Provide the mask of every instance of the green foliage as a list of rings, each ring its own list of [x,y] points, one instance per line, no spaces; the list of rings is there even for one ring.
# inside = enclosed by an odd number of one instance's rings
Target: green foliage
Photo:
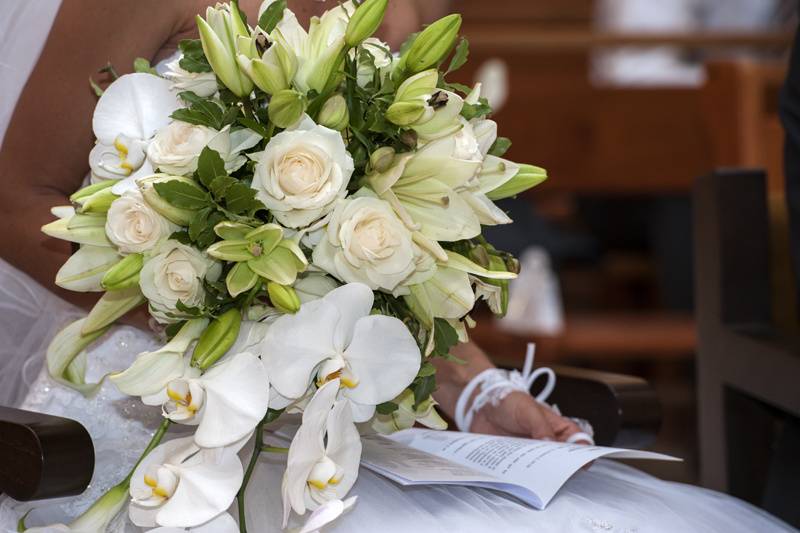
[[[146,59],[141,57],[137,57],[134,61],[134,71],[138,73],[146,73],[156,75],[158,75],[156,69],[151,66],[150,61]]]
[[[224,126],[233,124],[238,118],[240,111],[237,106],[226,107],[222,102],[200,97],[194,93],[189,91],[179,92],[179,97],[189,104],[188,108],[179,109],[173,112],[171,118],[196,125],[209,127],[220,131]]]
[[[456,71],[466,64],[469,54],[469,44],[467,39],[462,37],[456,48],[447,70],[446,69],[445,76]]]
[[[383,415],[389,415],[394,412],[399,408],[399,405],[393,402],[389,401],[377,405],[376,408],[377,413]]]
[[[510,147],[512,143],[510,139],[505,137],[498,137],[489,150],[488,154],[498,157],[502,157],[507,151]]]
[[[492,110],[486,98],[480,97],[478,104],[471,104],[465,103],[462,110],[461,115],[467,120],[471,120],[475,118],[482,117],[491,114]]]
[[[445,319],[435,318],[434,323],[434,348],[431,356],[437,356],[446,357],[449,353],[450,349],[458,343],[458,335],[455,329]]]
[[[202,151],[198,159],[197,174],[198,179],[201,184],[208,189],[216,178],[221,177],[227,177],[228,173],[225,169],[224,161],[218,153],[209,147],[205,147]]]
[[[261,15],[258,22],[258,26],[268,33],[271,33],[283,17],[283,13],[287,6],[286,0],[278,0],[269,5],[269,6]]]
[[[417,377],[412,383],[411,388],[414,393],[414,409],[417,409],[421,403],[428,399],[436,389],[436,380],[435,375],[427,375],[429,376]]]
[[[208,194],[199,187],[180,181],[175,180],[163,183],[156,183],[154,186],[159,195],[166,201],[175,207],[195,210],[204,208],[209,206],[210,202],[210,198]]]
[[[182,57],[179,62],[179,66],[188,72],[195,73],[212,72],[212,69],[203,51],[200,39],[186,39],[179,42],[179,47],[182,53]]]

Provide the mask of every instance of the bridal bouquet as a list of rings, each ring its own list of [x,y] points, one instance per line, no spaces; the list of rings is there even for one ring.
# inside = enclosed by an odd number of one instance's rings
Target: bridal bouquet
[[[53,341],[47,355],[48,370],[56,380],[91,395],[100,385],[85,382],[86,349],[127,312],[146,304],[153,325],[161,325],[166,343],[158,350],[140,354],[129,368],[106,376],[123,392],[162,409],[164,421],[132,473],[63,531],[101,531],[129,500],[129,519],[143,528],[194,528],[205,531],[245,531],[245,490],[260,453],[285,453],[288,461],[282,485],[284,528],[293,516],[314,511],[301,532],[315,531],[353,504],[345,498],[357,478],[361,450],[360,431],[392,432],[419,423],[444,429],[431,395],[437,383],[432,357],[446,357],[453,344],[466,340],[472,307],[482,298],[497,315],[505,312],[508,280],[515,277],[518,261],[483,240],[480,226],[512,222],[492,201],[514,195],[545,180],[544,170],[501,158],[511,142],[499,136],[481,89],[448,82],[447,77],[467,61],[468,41],[459,38],[460,16],[446,16],[411,37],[397,53],[372,35],[382,23],[388,0],[349,1],[312,20],[306,32],[282,0],[266,0],[253,27],[234,2],[210,8],[197,21],[201,39],[182,41],[179,56],[159,75],[145,60],[136,60],[136,72],[118,77],[99,97],[92,123],[97,142],[89,155],[91,183],[71,196],[72,205],[53,208],[58,220],[43,227],[45,234],[77,244],[76,250],[57,275],[56,284],[69,290],[105,292],[87,316],[65,328]],[[264,428],[285,413],[302,413],[302,421],[287,449],[263,443]],[[194,425],[194,435],[161,443],[169,424]],[[227,511],[238,495],[239,525]]]

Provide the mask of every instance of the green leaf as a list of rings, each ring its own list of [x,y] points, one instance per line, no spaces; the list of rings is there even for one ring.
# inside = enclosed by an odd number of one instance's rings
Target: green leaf
[[[164,330],[168,340],[171,340],[182,328],[186,323],[186,321],[180,321],[168,325]]]
[[[212,100],[202,98],[191,92],[185,91],[178,94],[185,101],[191,105],[187,108],[178,109],[171,114],[171,118],[192,124],[210,127],[217,130],[222,129],[226,114],[220,106]]]
[[[134,61],[134,71],[138,73],[146,73],[156,75],[158,75],[156,69],[152,67],[150,61],[146,59],[141,57],[137,57]]]
[[[420,377],[425,377],[433,375],[436,373],[436,367],[429,362],[425,361],[421,366],[417,376]]]
[[[421,378],[417,378],[412,385],[414,392],[414,401],[415,399],[414,409],[418,408],[420,404],[429,398],[436,388],[436,381],[435,374]]]
[[[239,124],[257,133],[265,138],[269,137],[270,135],[266,127],[261,123],[253,119],[246,117],[241,117],[237,120]]]
[[[255,211],[264,207],[260,201],[255,199],[256,190],[241,182],[237,182],[229,186],[225,194],[225,200],[227,209],[237,214],[243,215]]]
[[[188,228],[188,235],[193,242],[196,242],[199,236],[207,229],[209,216],[211,214],[212,208],[206,207],[197,212],[196,216],[193,219]]]
[[[182,53],[182,57],[178,65],[185,70],[193,73],[212,72],[212,69],[203,51],[200,39],[186,39],[179,42],[179,47]]]
[[[441,356],[448,354],[451,348],[458,343],[458,335],[455,329],[445,320],[437,317],[434,322],[435,325],[434,330],[434,354]]]
[[[187,231],[177,231],[170,235],[169,239],[175,240],[181,243],[187,245],[191,245],[192,241]]]
[[[185,304],[180,300],[177,300],[176,305],[176,309],[182,313],[186,315],[193,316],[201,316],[203,311],[198,307],[190,307]]]
[[[459,43],[451,60],[445,75],[449,74],[461,68],[467,61],[469,53],[469,44],[467,38],[462,38]]]
[[[505,137],[498,137],[489,150],[488,154],[498,157],[502,157],[507,151],[510,147],[512,143],[510,139]]]
[[[389,401],[377,405],[376,408],[377,413],[383,415],[388,415],[394,412],[399,408],[398,404],[393,402]]]
[[[481,97],[478,104],[464,104],[461,114],[466,120],[471,120],[474,118],[484,116],[490,114],[492,110],[486,98]]]
[[[237,180],[228,176],[219,176],[211,182],[209,189],[217,201],[222,201],[230,187],[238,182]]]
[[[228,174],[225,168],[224,162],[219,153],[207,146],[202,150],[198,159],[197,176],[199,180],[206,188],[210,188],[211,184],[216,178],[228,176]]]
[[[452,91],[459,92],[465,95],[469,94],[472,90],[472,88],[466,85],[459,83],[451,82],[445,84],[445,88]]]
[[[284,11],[287,6],[286,0],[277,0],[270,5],[262,14],[259,18],[258,25],[260,27],[268,33],[271,33],[282,19]]]
[[[209,205],[210,199],[207,193],[200,188],[185,182],[174,180],[166,182],[153,184],[157,193],[166,201],[175,207],[187,209],[201,209]]]

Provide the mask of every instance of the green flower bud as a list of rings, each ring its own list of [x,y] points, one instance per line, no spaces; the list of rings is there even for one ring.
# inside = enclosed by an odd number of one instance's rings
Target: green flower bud
[[[76,211],[83,214],[104,215],[108,212],[111,205],[119,196],[113,193],[110,187],[106,187],[87,197],[82,198],[82,206]]]
[[[253,83],[240,69],[237,61],[239,37],[249,37],[249,30],[242,20],[236,6],[218,4],[217,8],[207,7],[205,20],[198,15],[196,18],[203,50],[213,70],[225,86],[229,88],[236,96],[243,98],[249,95],[253,88]]]
[[[105,217],[92,216],[86,215],[76,214],[69,218],[62,218],[48,224],[41,228],[42,232],[51,237],[76,243],[104,247],[108,247],[112,246],[105,233]]]
[[[155,175],[137,180],[140,190],[147,204],[158,213],[177,225],[187,227],[192,221],[195,215],[195,211],[188,209],[174,207],[159,195],[154,186],[157,183],[165,183],[172,180],[178,180],[196,187],[197,185],[193,179],[187,177],[173,176],[162,174]]]
[[[356,46],[366,39],[374,34],[382,22],[388,5],[388,0],[365,0],[356,10],[350,19],[346,30],[345,39],[347,46],[352,47]]]
[[[108,326],[124,315],[129,311],[144,303],[146,300],[137,286],[123,289],[106,292],[95,305],[89,313],[83,324],[81,331],[81,335],[88,335]]]
[[[341,94],[336,94],[326,100],[321,109],[318,116],[317,123],[324,126],[337,131],[343,131],[349,124],[349,113],[345,99]]]
[[[481,246],[476,246],[470,250],[469,255],[470,259],[482,267],[488,269],[490,268],[490,257],[485,247]]]
[[[541,183],[547,179],[547,173],[545,169],[531,165],[522,164],[517,174],[508,181],[499,187],[487,193],[487,197],[492,200],[498,200],[516,195]]]
[[[438,71],[434,69],[430,69],[416,74],[405,80],[398,88],[395,97],[395,102],[408,101],[420,101],[426,103],[436,90],[439,76]]]
[[[270,281],[267,285],[267,289],[272,305],[279,310],[285,313],[293,314],[299,310],[301,303],[299,298],[295,290],[291,286],[281,285]]]
[[[393,103],[387,110],[386,115],[386,119],[395,124],[401,126],[408,126],[413,124],[422,118],[425,113],[426,109],[424,102],[420,101],[402,101]]]
[[[417,73],[436,66],[447,56],[455,43],[462,23],[461,15],[452,14],[442,18],[431,24],[417,36],[408,51],[405,58],[405,69],[412,73]]]
[[[192,365],[203,370],[207,369],[222,357],[231,348],[238,336],[242,318],[241,313],[238,309],[234,308],[227,311],[215,319],[201,335],[194,350],[192,357]]]
[[[293,125],[299,121],[306,109],[307,103],[306,97],[301,93],[290,89],[286,89],[278,92],[272,96],[268,109],[268,114],[271,121],[277,126],[283,128],[287,128]]]
[[[260,58],[253,54],[258,39],[269,40],[265,33],[258,33],[249,39],[246,51],[237,55],[237,60],[240,67],[261,90],[271,95],[291,87],[291,83],[298,69],[298,60],[291,48],[280,34],[276,33],[272,43],[264,52]],[[241,38],[240,52],[245,41]]]
[[[394,148],[388,146],[384,146],[375,150],[370,156],[370,163],[371,169],[375,172],[385,172],[391,167],[394,161],[395,152]]]
[[[77,191],[70,196],[70,201],[76,203],[82,203],[85,199],[102,190],[111,187],[121,180],[105,180],[100,182],[86,186]]]
[[[139,253],[129,255],[118,262],[106,272],[101,281],[101,286],[107,290],[118,290],[133,287],[138,285],[139,275],[143,265],[143,255]]]

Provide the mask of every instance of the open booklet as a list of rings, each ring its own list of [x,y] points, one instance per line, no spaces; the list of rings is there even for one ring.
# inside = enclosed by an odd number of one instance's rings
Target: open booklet
[[[538,509],[543,509],[568,479],[585,464],[602,457],[610,457],[634,459],[680,460],[671,456],[650,452],[517,438],[420,429],[408,429],[384,438],[378,435],[363,437],[362,466],[404,485],[429,485],[442,484],[472,486],[493,489],[510,494]]]

